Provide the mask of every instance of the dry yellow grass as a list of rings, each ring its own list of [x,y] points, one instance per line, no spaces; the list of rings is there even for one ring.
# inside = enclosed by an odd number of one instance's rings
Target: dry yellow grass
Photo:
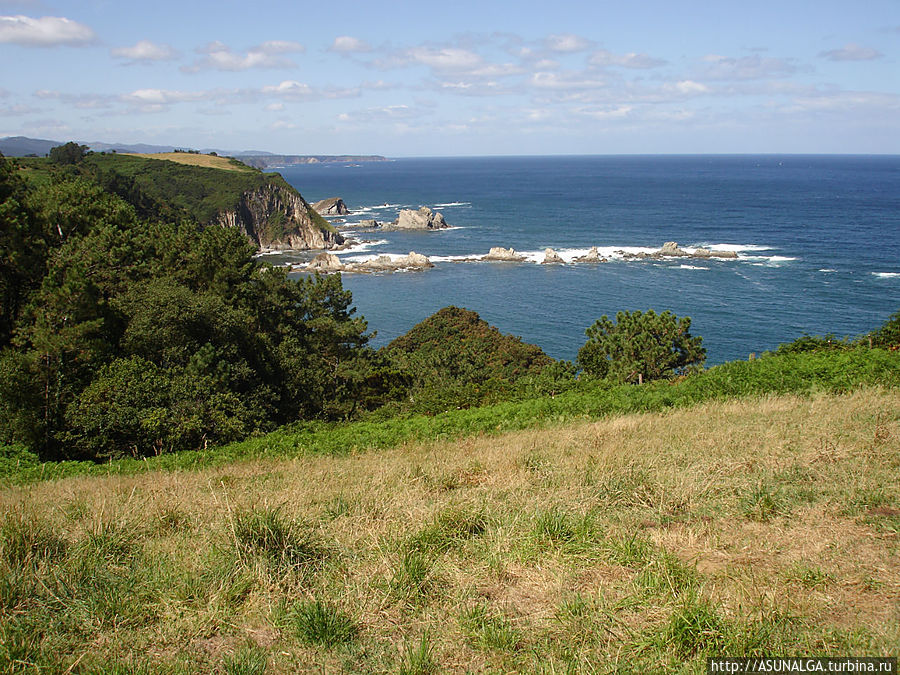
[[[241,172],[253,170],[249,167],[236,163],[231,158],[202,154],[198,154],[182,152],[173,152],[171,153],[120,153],[128,155],[151,159],[166,160],[187,165]]]
[[[702,672],[709,653],[896,654],[900,644],[900,392],[871,389],[847,395],[710,403],[691,409],[447,443],[413,445],[379,453],[236,464],[212,470],[107,478],[77,478],[0,491],[2,509],[47,524],[69,542],[79,542],[110,522],[136,535],[146,558],[169,571],[171,592],[160,591],[150,606],[156,614],[145,626],[89,631],[82,646],[100,658],[146,659],[163,670],[177,663],[201,671],[221,666],[244,646],[266,656],[270,672],[396,672],[406,662],[410,672],[610,672],[638,669]],[[228,582],[213,573],[234,548],[236,514],[273,508],[317,535],[333,553],[324,569],[298,575],[258,561],[242,568],[250,589],[231,599]],[[307,644],[282,619],[285,605],[321,597],[352,615],[360,630],[349,646],[330,648]],[[695,634],[677,632],[684,613],[700,621]],[[415,648],[424,635],[428,648],[417,662]]]

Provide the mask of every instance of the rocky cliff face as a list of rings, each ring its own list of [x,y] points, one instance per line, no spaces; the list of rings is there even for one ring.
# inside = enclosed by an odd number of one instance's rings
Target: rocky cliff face
[[[237,206],[233,209],[220,212],[211,224],[237,228],[243,232],[263,250],[280,250],[293,249],[298,250],[334,248],[344,243],[344,238],[316,213],[298,192],[286,185],[269,182],[262,186],[243,193]]]

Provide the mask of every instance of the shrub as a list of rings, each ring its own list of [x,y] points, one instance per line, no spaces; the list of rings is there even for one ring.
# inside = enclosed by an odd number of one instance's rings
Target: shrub
[[[618,383],[629,383],[660,379],[667,379],[699,370],[705,360],[706,352],[701,346],[702,338],[691,336],[689,331],[691,322],[689,317],[678,318],[669,311],[657,315],[652,309],[645,313],[621,311],[617,313],[615,323],[604,315],[586,330],[588,340],[578,353],[577,361],[585,374],[599,378],[607,378]]]

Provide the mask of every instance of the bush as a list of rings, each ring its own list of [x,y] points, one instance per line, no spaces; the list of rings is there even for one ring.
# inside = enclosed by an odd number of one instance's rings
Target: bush
[[[578,363],[585,374],[599,378],[606,378],[619,383],[628,383],[670,378],[699,370],[704,362],[706,353],[701,345],[702,337],[692,337],[689,331],[691,321],[689,317],[678,318],[668,310],[658,315],[651,309],[645,313],[621,311],[617,313],[615,323],[604,315],[586,330],[588,340],[578,353]]]

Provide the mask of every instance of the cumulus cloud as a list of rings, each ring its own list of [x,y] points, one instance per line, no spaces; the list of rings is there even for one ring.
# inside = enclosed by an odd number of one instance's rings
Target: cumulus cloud
[[[0,43],[6,43],[32,47],[79,46],[89,45],[96,41],[96,35],[90,27],[64,17],[46,17],[36,18],[20,15],[15,16],[0,16]]]
[[[875,60],[880,58],[884,55],[872,48],[864,47],[852,43],[845,45],[843,48],[820,52],[819,57],[834,61],[862,61]]]
[[[116,58],[124,59],[133,63],[145,63],[172,60],[178,57],[177,51],[169,45],[163,44],[157,44],[147,40],[142,40],[132,46],[126,47],[114,48],[110,50],[111,55]]]
[[[299,43],[288,41],[269,41],[251,48],[246,52],[236,52],[222,42],[217,41],[208,44],[196,51],[204,56],[191,66],[182,69],[187,72],[194,72],[211,69],[223,71],[241,71],[256,68],[295,68],[297,64],[283,55],[287,54],[305,52],[305,47]]]
[[[602,49],[594,52],[589,59],[589,64],[597,66],[616,66],[634,69],[650,69],[666,65],[666,61],[661,59],[655,58],[643,53],[636,53],[632,52],[620,55]]]
[[[341,53],[362,53],[372,51],[372,47],[365,41],[349,36],[337,36],[328,50]]]

